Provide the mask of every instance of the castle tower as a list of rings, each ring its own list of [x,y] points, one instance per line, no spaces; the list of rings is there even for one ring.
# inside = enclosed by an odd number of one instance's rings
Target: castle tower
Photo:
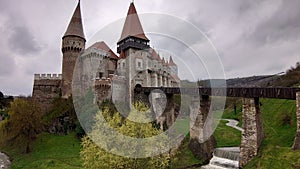
[[[150,48],[149,44],[149,40],[146,36],[143,29],[138,15],[135,6],[133,2],[131,2],[129,7],[124,25],[120,39],[117,43],[117,51],[120,55],[118,63],[119,75],[124,76],[124,83],[125,87],[122,89],[126,90],[123,92],[126,93],[125,103],[130,106],[132,105],[133,93],[134,87],[138,84],[142,86],[144,79],[142,78],[147,76],[145,67],[146,65],[146,56],[142,57],[143,50]]]
[[[79,57],[81,50],[82,52],[85,48],[85,42],[86,42],[84,34],[82,20],[81,16],[80,1],[79,1],[77,6],[71,19],[67,29],[63,37],[62,38],[62,51],[63,55],[62,70],[62,96],[66,98],[70,96],[72,92],[71,89],[73,74],[73,73],[77,58]]]
[[[148,49],[149,47],[149,40],[145,35],[135,7],[133,1],[130,5],[125,22],[121,36],[121,37],[117,44],[117,51],[119,54],[123,51],[124,51],[126,56],[128,56],[128,52],[126,52],[129,48],[137,50]]]

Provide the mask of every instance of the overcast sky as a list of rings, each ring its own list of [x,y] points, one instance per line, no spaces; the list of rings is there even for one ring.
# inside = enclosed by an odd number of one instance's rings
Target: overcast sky
[[[184,0],[179,1],[169,0],[136,0],[135,3],[138,13],[155,13],[166,14],[181,18],[194,25],[205,33],[218,51],[227,78],[257,75],[275,74],[286,70],[300,61],[300,0],[224,0],[220,1],[202,0]],[[67,27],[77,3],[77,0],[28,0],[24,1],[16,0],[0,0],[0,91],[8,95],[32,95],[33,73],[60,73],[62,56],[61,49],[61,39]],[[102,28],[111,23],[126,16],[131,0],[82,0],[81,5],[85,34],[88,42]],[[201,43],[195,38],[193,46],[200,47]],[[175,61],[180,62],[180,58],[174,58]],[[206,77],[195,77],[200,80]],[[164,49],[164,45],[157,47]],[[152,41],[159,39],[154,37]],[[184,35],[189,33],[185,30]],[[120,32],[122,27],[118,28]]]

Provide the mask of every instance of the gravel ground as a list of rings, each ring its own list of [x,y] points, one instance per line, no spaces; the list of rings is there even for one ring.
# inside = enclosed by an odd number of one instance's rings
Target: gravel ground
[[[11,164],[11,163],[8,156],[3,153],[0,152],[0,169],[9,169]]]

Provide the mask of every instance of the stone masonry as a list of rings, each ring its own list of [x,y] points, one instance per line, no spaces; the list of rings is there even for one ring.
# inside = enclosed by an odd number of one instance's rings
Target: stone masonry
[[[240,151],[239,165],[241,168],[247,164],[253,157],[257,155],[260,146],[263,140],[263,129],[262,116],[260,108],[259,98],[243,98],[243,111],[242,120],[243,126],[241,127],[245,130],[242,131],[242,137]]]
[[[300,150],[300,92],[296,93],[296,103],[297,109],[296,107],[297,111],[296,109],[297,123],[297,131],[294,142],[292,149],[295,150]]]
[[[207,121],[213,120],[209,118],[210,102],[209,96],[203,95],[205,96],[201,96],[200,103],[199,105],[199,99],[195,98],[192,103],[190,107],[190,118],[191,120],[190,125],[191,123],[190,130],[190,138],[189,147],[193,153],[194,154],[195,154],[197,158],[202,159],[208,162],[212,158],[214,149],[216,144],[215,138],[214,137],[209,130],[211,126],[206,126],[213,124]]]
[[[34,78],[33,94],[32,96],[35,101],[39,103],[41,108],[44,113],[48,111],[52,108],[52,103],[53,99],[58,98],[61,94],[61,89],[62,75],[60,74],[36,74],[35,73]]]

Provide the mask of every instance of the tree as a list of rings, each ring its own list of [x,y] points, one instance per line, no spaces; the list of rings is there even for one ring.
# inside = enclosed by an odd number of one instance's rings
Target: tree
[[[110,153],[99,147],[92,141],[90,137],[86,136],[82,140],[82,146],[83,148],[80,154],[83,161],[84,168],[88,169],[99,168],[114,168],[112,169],[125,168],[137,169],[144,168],[168,168],[171,164],[171,153],[162,154],[154,157],[142,158],[135,158],[123,157]],[[111,127],[124,135],[137,138],[144,138],[154,136],[163,132],[153,127],[151,123],[136,123],[132,121],[125,119],[118,113],[114,113],[112,116],[110,112],[108,107],[103,111],[98,113],[95,117],[96,122],[92,130],[89,134],[94,140],[101,136],[98,135],[99,133],[106,134],[109,142],[115,142],[115,136],[109,137],[111,133],[107,132],[103,132],[103,124],[100,117],[102,114]],[[134,106],[138,106],[138,110],[143,112],[140,112],[140,117],[142,116],[146,117],[149,115],[144,114],[146,109],[144,105],[139,103]],[[142,151],[144,147],[135,148],[133,146],[131,152],[135,153],[138,151]],[[102,145],[102,146],[106,146],[107,149],[117,149],[121,147],[114,147],[110,144]],[[122,148],[130,145],[128,142],[124,141]],[[132,114],[137,115],[137,112],[131,112]]]
[[[1,127],[3,133],[2,133],[4,137],[1,138],[5,143],[10,145],[13,146],[25,147],[25,152],[28,153],[31,151],[30,146],[32,142],[36,139],[38,133],[42,132],[41,112],[40,108],[32,100],[24,99],[15,99],[11,104],[9,112],[9,117],[5,121]]]
[[[4,97],[3,93],[0,91],[0,99],[3,99]]]
[[[47,129],[57,134],[67,134],[69,130],[73,130],[76,128],[75,124],[79,124],[77,118],[73,103],[72,97],[67,98],[69,99],[65,99],[58,97],[60,98],[55,98],[52,103],[53,104],[53,108],[46,114],[42,117],[43,120],[46,124],[46,129]]]

